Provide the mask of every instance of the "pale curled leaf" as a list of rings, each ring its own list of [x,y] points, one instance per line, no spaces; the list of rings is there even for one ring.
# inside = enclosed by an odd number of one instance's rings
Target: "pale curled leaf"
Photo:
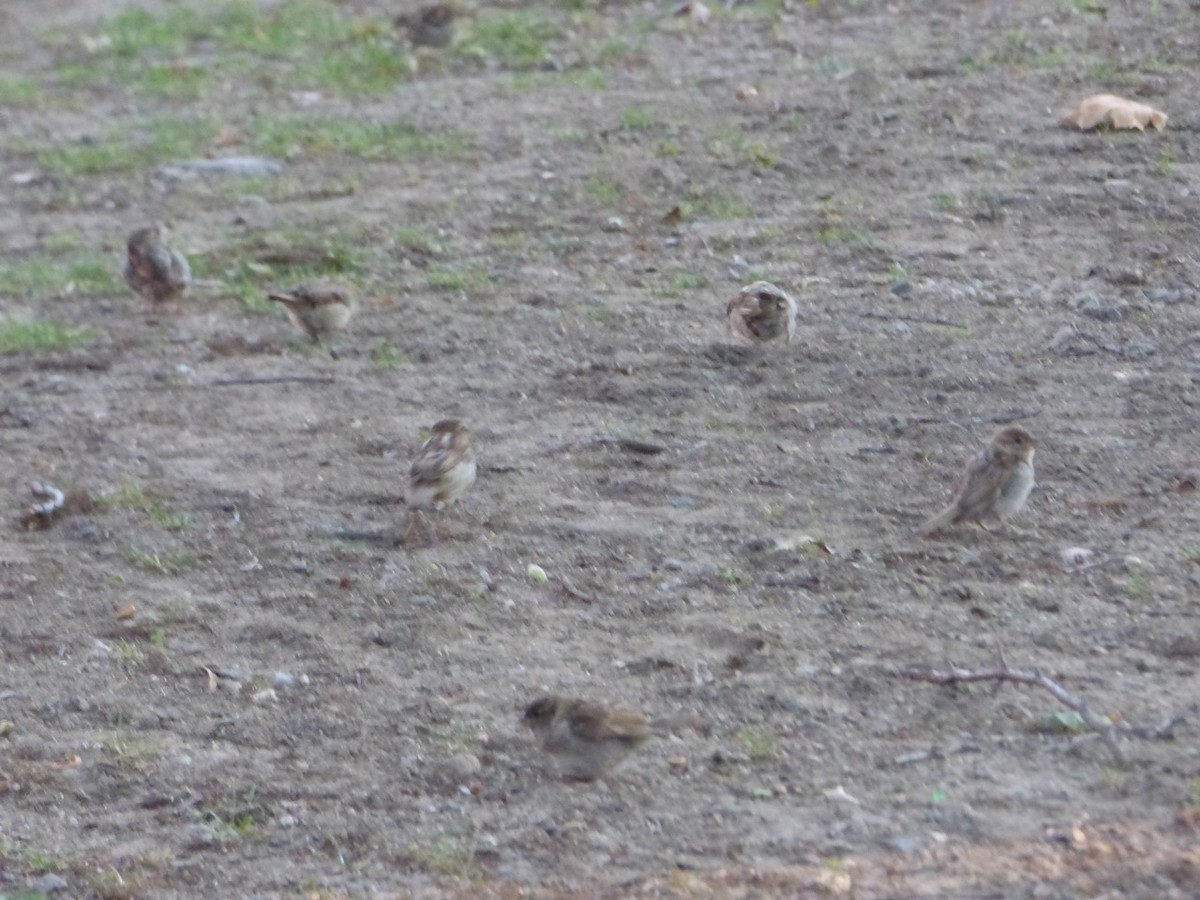
[[[1086,98],[1075,108],[1064,111],[1061,117],[1061,123],[1087,131],[1103,126],[1118,130],[1144,130],[1148,126],[1160,131],[1165,127],[1168,117],[1165,113],[1146,105],[1113,95],[1101,94]]]

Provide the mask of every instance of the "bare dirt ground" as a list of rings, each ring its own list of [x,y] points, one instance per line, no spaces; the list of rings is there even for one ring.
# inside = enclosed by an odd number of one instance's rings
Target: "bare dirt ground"
[[[87,56],[119,6],[20,1],[0,9],[5,69],[40,86],[36,99],[0,104],[0,247],[9,270],[80,247],[119,268],[127,231],[165,217],[205,283],[176,309],[151,313],[120,285],[89,291],[62,275],[51,297],[7,286],[0,313],[88,328],[93,339],[66,351],[4,355],[0,435],[9,509],[0,544],[0,892],[7,896],[520,896],[1191,897],[1200,894],[1195,832],[1200,795],[1199,495],[1200,313],[1197,302],[1196,7],[1184,2],[834,2],[717,6],[706,26],[672,16],[664,3],[528,7],[554,26],[546,64],[517,69],[453,49],[429,52],[388,91],[358,98],[271,76],[274,59],[181,101],[104,80],[62,88],[61,65]],[[273,179],[166,178],[159,159],[93,174],[52,167],[53,151],[121,135],[136,144],[162,116],[196,113],[220,120],[211,156],[254,154],[239,138],[279,110],[303,114],[349,122],[408,123],[420,134],[465,134],[451,153],[428,147],[403,158],[300,145]],[[518,723],[523,705],[547,689],[627,703],[651,714],[662,732],[606,786],[560,784]],[[964,461],[1005,421],[1022,421],[1039,438],[1038,487],[1015,529],[918,539],[914,527],[946,500]],[[345,247],[367,300],[333,360],[300,344],[277,311],[248,306],[232,294],[232,259],[269,285],[291,273],[284,262]],[[402,524],[404,476],[421,430],[445,415],[461,415],[477,432],[481,476],[429,546],[393,548],[336,534]],[[1122,766],[1046,692],[1010,686],[933,687],[898,677],[909,665],[1001,664],[1044,670],[1120,725],[1174,725],[1158,736],[1121,737]],[[754,353],[737,348],[723,331],[724,303],[757,276],[794,291],[802,309],[797,343]],[[1058,108],[1100,90],[1134,96],[1172,115],[1163,134],[1080,134],[1057,127]],[[47,480],[96,501],[38,532],[18,526],[30,480]],[[388,8],[342,4],[338,15],[390,29]],[[469,8],[460,39],[514,6]],[[185,45],[186,65],[205,66],[213,47],[199,39]],[[1064,565],[1069,546],[1095,551],[1088,565]],[[621,437],[662,446],[657,456],[628,451]]]

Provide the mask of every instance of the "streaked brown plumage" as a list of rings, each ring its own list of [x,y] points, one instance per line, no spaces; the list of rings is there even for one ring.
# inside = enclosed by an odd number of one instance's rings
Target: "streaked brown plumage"
[[[613,707],[590,701],[548,694],[537,699],[526,708],[522,723],[533,730],[545,752],[554,758],[564,778],[571,780],[592,781],[609,773],[652,736],[651,726],[645,715],[633,709]]]
[[[472,435],[469,429],[457,419],[444,419],[434,424],[411,464],[407,505],[413,509],[427,509],[452,504],[472,485],[476,477],[476,465]]]
[[[1024,505],[1034,485],[1033,460],[1037,443],[1028,431],[1019,425],[1009,425],[997,431],[989,444],[970,462],[961,478],[952,503],[944,510],[924,523],[919,530],[922,535],[929,535],[960,522],[981,522],[991,518],[1002,522],[1019,511]]]
[[[327,281],[316,281],[300,285],[287,292],[269,293],[269,299],[283,304],[291,321],[305,332],[314,343],[326,340],[346,326],[357,307],[357,299],[352,288],[343,282]]]
[[[727,305],[726,319],[730,332],[754,343],[762,343],[782,337],[789,343],[793,340],[796,327],[797,303],[791,296],[773,284],[765,281],[757,281],[743,288]]]
[[[123,276],[128,285],[139,295],[155,303],[164,302],[183,295],[191,282],[190,266],[184,256],[166,244],[166,229],[160,223],[134,230],[127,240],[127,257],[123,272]]]

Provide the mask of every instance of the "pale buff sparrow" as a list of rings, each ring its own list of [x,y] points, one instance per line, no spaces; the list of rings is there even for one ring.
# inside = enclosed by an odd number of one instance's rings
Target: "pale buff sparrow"
[[[154,224],[134,231],[127,239],[127,257],[122,276],[134,292],[153,302],[163,302],[184,295],[191,281],[190,266],[183,255],[166,244],[166,230],[162,224]]]
[[[314,343],[320,343],[344,328],[357,308],[357,299],[353,290],[348,284],[332,281],[316,281],[300,285],[288,292],[268,294],[270,300],[283,304],[290,320],[305,332]],[[336,358],[337,354],[331,348],[330,353]]]
[[[554,758],[564,779],[578,781],[592,781],[605,775],[623,762],[629,754],[647,741],[652,735],[650,723],[642,713],[632,709],[606,706],[599,703],[553,695],[538,698],[525,709],[522,723],[533,730],[540,742],[542,750]]]
[[[476,464],[471,431],[457,419],[444,419],[434,424],[411,464],[407,505],[413,509],[428,509],[452,504],[474,483],[476,476]]]
[[[922,534],[929,535],[961,522],[983,522],[990,518],[1002,522],[1019,511],[1024,505],[1034,485],[1034,460],[1036,441],[1027,430],[1018,425],[1009,425],[997,431],[989,444],[970,462],[961,478],[952,503],[942,512],[926,521],[919,530]]]
[[[727,324],[731,333],[738,335],[754,343],[762,343],[783,337],[790,343],[794,338],[796,327],[797,303],[791,296],[776,286],[766,281],[757,281],[743,288],[728,304],[726,314]]]

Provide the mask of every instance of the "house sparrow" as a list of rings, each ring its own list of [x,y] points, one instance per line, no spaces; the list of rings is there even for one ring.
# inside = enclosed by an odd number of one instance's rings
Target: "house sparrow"
[[[930,535],[952,525],[966,521],[981,522],[992,517],[1002,522],[1022,508],[1034,485],[1033,459],[1037,441],[1020,425],[1009,425],[996,432],[990,444],[971,461],[960,480],[953,502],[943,511],[925,522],[920,529],[921,534]]]
[[[450,43],[454,34],[454,18],[458,11],[452,3],[440,2],[427,2],[414,11],[398,14],[394,21],[396,26],[407,30],[414,46],[443,47]]]
[[[743,288],[728,304],[726,317],[729,330],[755,343],[763,343],[785,335],[789,343],[794,339],[796,325],[797,303],[792,297],[773,284],[763,281],[757,281]]]
[[[549,695],[537,699],[526,708],[522,724],[532,729],[540,741],[542,750],[555,758],[564,778],[575,781],[593,781],[616,767],[634,750],[646,742],[653,735],[649,721],[642,713],[628,708],[608,707],[598,703],[559,696]]]
[[[185,257],[165,244],[166,232],[163,225],[157,224],[135,230],[127,239],[127,258],[123,273],[124,279],[134,292],[153,302],[163,302],[183,295],[191,282],[191,273],[189,265]]]
[[[444,419],[434,424],[429,435],[422,444],[411,464],[407,504],[411,509],[420,510],[452,504],[472,485],[476,477],[476,465],[471,432],[457,419]]]
[[[305,332],[314,343],[318,343],[344,328],[357,307],[357,300],[350,286],[340,282],[320,281],[301,285],[286,293],[269,293],[269,299],[283,304],[291,321]],[[337,357],[336,352],[331,349],[331,356]]]

